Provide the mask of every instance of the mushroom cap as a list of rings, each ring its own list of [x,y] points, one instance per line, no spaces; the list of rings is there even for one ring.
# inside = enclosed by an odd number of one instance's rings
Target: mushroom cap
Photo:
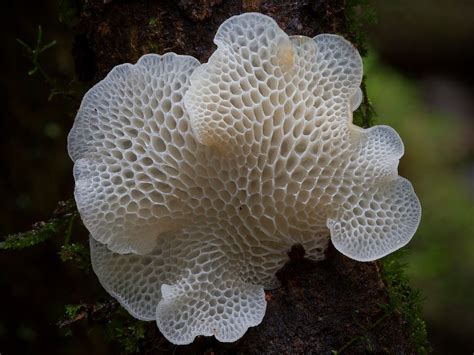
[[[104,287],[130,314],[139,319],[147,321],[155,320],[160,330],[167,339],[175,344],[190,344],[197,335],[215,336],[221,342],[232,342],[241,338],[248,328],[260,324],[265,313],[266,304],[263,286],[247,282],[250,276],[235,263],[235,255],[229,251],[222,238],[212,238],[214,230],[206,228],[193,227],[182,231],[180,235],[164,235],[163,241],[149,255],[123,254],[113,253],[103,244],[90,237],[90,243],[93,269]]]
[[[84,224],[96,240],[107,245],[110,250],[119,253],[129,253],[146,254],[152,251],[156,245],[156,238],[160,233],[174,229],[189,217],[191,208],[183,205],[181,193],[187,193],[175,176],[186,174],[185,167],[180,165],[182,156],[203,153],[194,151],[196,143],[189,131],[189,124],[183,105],[182,98],[188,86],[189,74],[200,64],[195,58],[168,53],[162,56],[152,54],[143,56],[135,65],[123,64],[115,67],[108,75],[85,94],[68,137],[68,152],[74,163],[75,199]]]
[[[296,225],[304,221],[313,227],[319,223],[329,228],[332,242],[339,251],[356,260],[371,261],[397,250],[409,241],[417,229],[421,214],[420,204],[409,182],[397,175],[398,162],[403,154],[403,144],[397,133],[388,126],[378,126],[365,130],[352,124],[352,112],[361,104],[362,59],[350,42],[337,35],[321,34],[312,39],[304,36],[287,36],[271,18],[255,13],[230,18],[221,25],[215,39],[218,48],[206,63],[197,68],[191,76],[191,85],[185,96],[185,104],[197,141],[222,152],[247,157],[247,162],[254,156],[262,161],[260,178],[263,183],[272,182],[271,196],[280,186],[285,192],[286,206],[296,194],[295,208],[307,212],[307,216],[298,216]]]
[[[312,38],[286,35],[271,18],[257,13],[249,13],[230,18],[221,25],[215,37],[217,49],[207,63],[200,65],[195,58],[173,54],[144,56],[135,65],[127,64],[116,67],[85,95],[68,140],[69,154],[75,163],[76,199],[81,216],[89,231],[93,267],[105,289],[138,319],[156,320],[160,331],[174,344],[188,344],[198,335],[214,335],[220,341],[234,341],[262,320],[266,305],[263,290],[278,286],[275,275],[288,259],[287,253],[294,244],[301,244],[311,260],[323,260],[329,237],[337,249],[351,258],[364,261],[375,260],[405,245],[416,231],[421,215],[420,204],[409,182],[397,174],[398,161],[403,154],[403,143],[395,131],[386,125],[363,129],[352,124],[352,113],[361,103],[362,61],[356,49],[340,36],[323,34]]]

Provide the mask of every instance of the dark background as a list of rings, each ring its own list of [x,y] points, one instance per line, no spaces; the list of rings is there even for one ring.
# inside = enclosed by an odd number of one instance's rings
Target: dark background
[[[366,63],[368,94],[378,114],[376,123],[393,125],[405,141],[406,153],[400,164],[400,173],[411,180],[421,200],[424,214],[420,229],[402,255],[413,286],[421,289],[424,297],[423,307],[429,337],[435,353],[472,353],[474,349],[474,103],[474,45],[474,3],[466,1],[418,1],[399,0],[374,2],[377,23],[372,25],[369,37],[371,46]],[[16,38],[33,45],[36,40],[39,24],[43,27],[44,44],[54,40],[58,43],[39,58],[46,73],[60,84],[56,89],[74,88],[72,95],[77,95],[92,83],[71,84],[75,71],[73,56],[74,33],[64,17],[59,19],[59,7],[73,0],[23,1],[3,1],[1,28],[0,85],[0,194],[2,203],[0,212],[0,236],[29,229],[32,223],[49,218],[58,201],[71,198],[73,189],[72,164],[67,155],[65,143],[68,131],[72,125],[77,103],[61,93],[49,99],[52,88],[38,73],[28,76],[31,66]],[[64,315],[64,305],[85,302],[103,294],[93,274],[85,274],[70,264],[61,262],[57,253],[63,241],[61,236],[35,247],[21,251],[0,251],[0,353],[59,353],[96,354],[108,352],[110,348],[98,334],[80,334],[75,338],[61,336],[55,323]]]

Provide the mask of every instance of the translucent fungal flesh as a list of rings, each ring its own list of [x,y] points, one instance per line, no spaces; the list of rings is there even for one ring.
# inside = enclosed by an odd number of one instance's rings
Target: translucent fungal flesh
[[[134,65],[127,64],[116,67],[85,95],[68,140],[69,154],[74,161],[75,197],[83,221],[89,231],[93,267],[103,286],[136,318],[155,321],[163,335],[175,344],[189,344],[198,335],[214,335],[218,340],[230,342],[239,339],[250,326],[258,325],[264,316],[266,305],[263,290],[278,286],[275,275],[288,259],[287,253],[294,244],[301,244],[311,260],[322,260],[330,237],[335,247],[348,257],[363,261],[378,259],[408,243],[419,225],[421,209],[411,184],[397,173],[398,162],[403,154],[403,144],[396,131],[384,125],[364,130],[352,124],[352,112],[361,102],[362,61],[354,47],[340,36],[323,34],[312,38],[286,35],[270,17],[251,13],[230,18],[221,25],[214,40],[218,47],[207,63],[201,65],[195,58],[170,53],[163,56],[145,55]]]

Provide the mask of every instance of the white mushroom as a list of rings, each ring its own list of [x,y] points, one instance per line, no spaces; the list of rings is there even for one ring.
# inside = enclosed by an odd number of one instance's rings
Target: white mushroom
[[[367,261],[377,259],[405,245],[416,231],[421,215],[420,204],[409,182],[398,176],[397,167],[403,152],[403,145],[397,133],[389,127],[377,126],[366,130],[352,125],[352,113],[361,103],[362,60],[354,47],[340,36],[320,34],[314,38],[286,35],[270,17],[250,12],[223,22],[216,35],[217,49],[206,64],[200,65],[195,58],[173,54],[144,56],[134,65],[126,64],[114,68],[108,76],[85,95],[69,137],[69,153],[75,163],[76,199],[83,222],[89,230],[93,267],[105,289],[136,318],[156,321],[160,330],[174,344],[188,344],[198,335],[215,335],[218,340],[230,342],[239,339],[248,328],[261,323],[266,306],[263,290],[277,286],[276,273],[288,259],[287,253],[294,244],[301,244],[311,260],[323,260],[329,237],[337,249],[353,259]]]

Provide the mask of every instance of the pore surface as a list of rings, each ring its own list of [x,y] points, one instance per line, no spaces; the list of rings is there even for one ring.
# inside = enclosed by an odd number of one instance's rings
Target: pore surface
[[[258,14],[247,14],[231,18],[221,25],[215,40],[218,47],[207,63],[197,68],[191,76],[191,85],[185,96],[185,105],[198,141],[221,152],[239,157],[245,157],[247,163],[256,160],[261,176],[253,191],[260,196],[275,196],[281,193],[283,204],[275,206],[277,211],[289,206],[283,215],[290,221],[289,228],[296,226],[309,232],[313,241],[329,227],[333,243],[344,254],[358,260],[374,260],[394,251],[408,242],[416,230],[420,216],[419,203],[409,183],[399,178],[397,172],[398,161],[403,153],[403,145],[398,135],[390,127],[380,126],[365,130],[352,125],[352,112],[361,102],[362,61],[357,51],[349,42],[336,35],[318,35],[313,39],[302,36],[287,36],[271,18]],[[267,210],[265,214],[270,220],[267,224],[271,232],[294,236],[291,230],[278,227],[279,214]]]
[[[216,35],[217,49],[206,64],[200,65],[195,58],[173,54],[144,56],[135,65],[127,64],[116,67],[85,95],[68,140],[69,153],[74,162],[75,196],[82,219],[89,231],[93,266],[104,288],[134,316],[144,320],[155,320],[162,333],[175,344],[188,344],[198,335],[213,335],[221,341],[236,341],[250,327],[260,323],[266,307],[263,290],[277,286],[276,273],[288,259],[287,253],[294,244],[301,244],[311,260],[322,260],[329,239],[345,255],[358,260],[375,260],[399,248],[411,239],[420,219],[420,205],[409,182],[398,176],[397,167],[404,147],[397,133],[389,127],[378,126],[365,130],[352,125],[352,113],[361,103],[362,60],[354,47],[340,36],[320,35],[313,38],[286,35],[271,18],[258,14],[243,14],[223,22]]]

